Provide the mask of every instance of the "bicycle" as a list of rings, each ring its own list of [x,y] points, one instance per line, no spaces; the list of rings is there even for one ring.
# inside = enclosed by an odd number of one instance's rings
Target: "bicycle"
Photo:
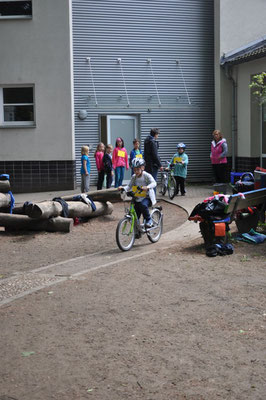
[[[145,221],[141,224],[137,216],[135,208],[135,204],[137,196],[131,191],[126,193],[123,189],[121,195],[124,202],[127,196],[131,197],[131,201],[128,209],[125,205],[125,215],[118,223],[116,230],[116,241],[118,246],[122,251],[126,251],[130,250],[133,246],[136,238],[139,239],[146,233],[148,238],[152,243],[156,243],[160,238],[162,233],[163,225],[163,218],[162,207],[155,207],[151,212],[151,218],[153,223],[152,227],[145,227]],[[138,187],[138,194],[143,190]]]
[[[176,181],[174,175],[173,165],[169,164],[171,163],[167,161],[168,166],[166,169],[165,167],[161,177],[161,188],[160,193],[164,196],[166,192],[167,191],[168,191],[168,195],[171,201],[173,199],[176,194],[176,189],[177,191],[176,185]]]

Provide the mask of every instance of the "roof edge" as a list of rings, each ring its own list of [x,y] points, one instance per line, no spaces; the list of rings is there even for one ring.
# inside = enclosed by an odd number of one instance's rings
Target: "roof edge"
[[[242,59],[245,57],[247,58],[252,57],[253,59],[262,57],[259,55],[256,57],[254,53],[258,50],[264,48],[265,46],[265,53],[266,51],[266,34],[258,39],[247,44],[237,49],[231,51],[223,55],[220,59],[220,65],[224,66],[226,64],[232,63],[236,64],[238,63],[242,63],[246,61],[250,61],[248,59],[244,60]]]

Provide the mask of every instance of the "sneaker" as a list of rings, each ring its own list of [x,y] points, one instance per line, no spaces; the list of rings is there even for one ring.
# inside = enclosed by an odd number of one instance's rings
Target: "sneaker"
[[[148,219],[150,220],[146,221],[145,225],[147,228],[151,228],[153,226],[153,222],[152,219]]]
[[[182,193],[181,196],[185,196],[185,193]]]

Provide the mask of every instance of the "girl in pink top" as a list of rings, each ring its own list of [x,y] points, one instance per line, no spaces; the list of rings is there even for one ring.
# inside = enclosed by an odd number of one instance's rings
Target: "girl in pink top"
[[[96,150],[94,154],[96,165],[98,172],[97,190],[101,190],[102,188],[103,183],[104,179],[104,170],[103,159],[105,148],[105,146],[101,141],[97,146]]]
[[[116,139],[116,146],[114,150],[113,151],[112,160],[113,168],[115,171],[115,186],[116,188],[122,185],[125,169],[129,169],[128,156],[127,152],[124,146],[124,142],[122,138],[120,138],[120,137]]]
[[[214,130],[212,136],[213,134],[213,140],[211,144],[211,154],[210,154],[212,166],[216,183],[223,183],[227,182],[227,158],[226,158],[228,150],[227,145],[226,139],[223,138],[221,131],[217,130]]]

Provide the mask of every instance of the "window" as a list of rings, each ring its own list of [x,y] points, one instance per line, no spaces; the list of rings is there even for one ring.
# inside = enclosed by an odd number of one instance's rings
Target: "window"
[[[4,1],[0,0],[0,19],[19,18],[32,18],[32,1],[13,1],[15,0]]]
[[[4,87],[0,88],[0,125],[4,126],[33,125],[35,124],[34,117],[34,88],[28,86],[22,87]]]

